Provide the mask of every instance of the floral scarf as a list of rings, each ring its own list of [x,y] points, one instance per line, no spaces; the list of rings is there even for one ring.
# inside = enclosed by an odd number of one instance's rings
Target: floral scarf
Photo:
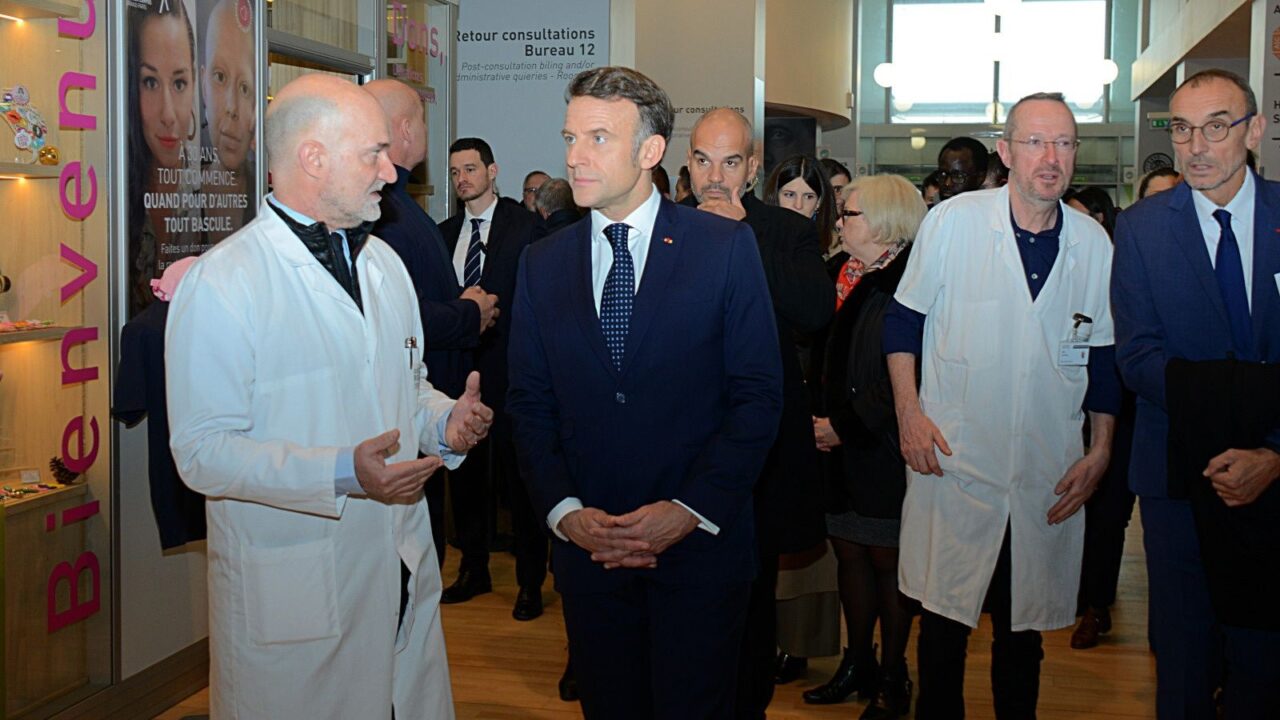
[[[909,240],[898,240],[889,246],[881,256],[868,266],[858,259],[852,256],[844,264],[841,268],[836,283],[836,309],[838,312],[843,303],[856,287],[863,275],[882,269],[894,260],[899,253],[909,244]]]

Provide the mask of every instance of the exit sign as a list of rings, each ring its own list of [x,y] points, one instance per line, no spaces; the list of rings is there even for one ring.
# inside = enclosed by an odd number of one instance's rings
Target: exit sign
[[[1168,118],[1158,118],[1156,119],[1150,119],[1150,125],[1151,129],[1168,129],[1170,121]]]

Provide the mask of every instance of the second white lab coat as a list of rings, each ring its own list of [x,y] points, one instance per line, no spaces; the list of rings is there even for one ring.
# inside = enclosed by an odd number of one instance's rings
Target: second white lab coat
[[[416,389],[404,341],[412,336],[422,348],[423,335],[413,286],[397,255],[378,239],[369,238],[357,261],[364,313],[265,203],[253,222],[209,251],[193,267],[177,291],[167,320],[166,351],[171,447],[184,483],[207,497],[212,717],[242,719],[391,718],[393,699],[397,718],[451,719],[454,715],[438,602],[441,584],[425,501],[391,506],[358,496],[335,498],[335,465],[339,450],[396,427],[401,431],[399,447],[388,463],[412,459],[418,451],[439,454],[438,426],[454,403],[425,383]],[[401,562],[413,571],[410,603],[397,631]]]
[[[1014,235],[1007,187],[959,195],[931,211],[923,223],[895,299],[926,316],[920,387],[921,406],[950,444],[953,456],[938,455],[944,477],[909,472],[902,519],[899,574],[901,590],[931,611],[975,628],[1007,525],[1011,531],[1012,630],[1049,630],[1073,624],[1083,548],[1084,511],[1055,526],[1047,524],[1047,512],[1059,498],[1052,492],[1069,467],[1082,456],[1082,404],[1088,384],[1087,367],[1061,366],[1058,361],[1060,342],[1072,338],[1073,314],[1082,313],[1092,319],[1079,333],[1093,347],[1114,344],[1109,301],[1111,246],[1103,228],[1090,218],[1066,206],[1058,256],[1047,281],[1033,303]]]

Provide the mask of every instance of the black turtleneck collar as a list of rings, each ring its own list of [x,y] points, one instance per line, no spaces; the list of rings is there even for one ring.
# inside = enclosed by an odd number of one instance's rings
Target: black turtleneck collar
[[[321,221],[306,226],[293,218],[272,200],[268,204],[315,258],[347,292],[359,309],[363,312],[358,276],[355,263],[374,225],[372,222],[365,222],[356,227],[344,230],[351,260],[350,266],[346,261],[342,249],[343,235],[330,231]]]

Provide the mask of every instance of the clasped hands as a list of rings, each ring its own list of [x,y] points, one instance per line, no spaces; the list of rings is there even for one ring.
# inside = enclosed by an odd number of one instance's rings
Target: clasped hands
[[[587,508],[571,511],[560,520],[559,529],[569,540],[591,553],[591,559],[608,569],[625,568],[656,568],[659,555],[697,528],[699,521],[689,510],[673,502],[664,500],[643,506],[623,515],[611,515],[597,508]]]
[[[369,498],[388,504],[410,504],[422,497],[422,487],[432,474],[444,464],[439,456],[431,456],[389,464],[385,460],[399,452],[399,429],[394,429],[362,442],[354,448],[353,456],[356,478]],[[472,371],[467,379],[465,392],[455,403],[446,422],[444,441],[454,453],[465,454],[485,437],[493,420],[493,411],[481,402],[479,373]]]

